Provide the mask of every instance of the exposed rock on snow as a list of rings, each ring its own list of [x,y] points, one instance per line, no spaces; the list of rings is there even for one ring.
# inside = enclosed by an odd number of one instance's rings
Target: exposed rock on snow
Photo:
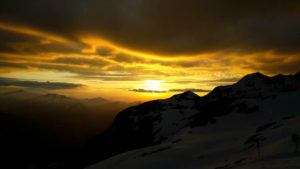
[[[300,77],[299,73],[287,76],[279,75],[270,77],[257,73],[246,76],[234,85],[216,87],[211,93],[201,98],[192,92],[181,93],[165,100],[158,100],[147,102],[137,106],[126,109],[118,114],[112,126],[104,133],[95,138],[89,145],[87,153],[98,153],[98,159],[90,159],[95,162],[112,157],[88,168],[89,169],[134,169],[183,168],[187,169],[206,168],[210,169],[233,168],[270,168],[274,169],[281,168],[290,169],[300,167],[300,152],[295,152],[291,136],[295,133],[300,134]]]

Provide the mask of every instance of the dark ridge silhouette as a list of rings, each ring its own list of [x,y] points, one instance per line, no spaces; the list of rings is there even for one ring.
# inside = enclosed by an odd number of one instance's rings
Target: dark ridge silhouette
[[[125,108],[137,104],[133,103],[112,102],[101,98],[89,99],[77,99],[53,93],[43,94],[32,93],[26,90],[17,90],[13,91],[0,93],[0,154],[3,158],[0,158],[0,168],[13,169],[47,169],[52,167],[61,168],[65,166],[67,161],[71,162],[77,155],[77,153],[85,142],[109,126],[112,122],[115,114]]]
[[[247,114],[258,112],[260,109],[259,105],[252,106],[247,104],[248,100],[254,99],[258,100],[275,99],[279,93],[286,92],[291,92],[299,89],[300,84],[298,79],[299,74],[285,76],[279,75],[272,77],[268,77],[258,72],[247,75],[235,84],[227,86],[221,86],[217,87],[204,97],[200,97],[194,93],[190,91],[175,95],[168,99],[164,100],[156,100],[144,103],[140,105],[128,108],[118,114],[115,119],[111,127],[103,133],[94,138],[88,143],[83,151],[85,155],[84,161],[81,165],[86,166],[124,152],[135,149],[158,144],[169,138],[166,136],[159,135],[162,129],[155,129],[154,125],[162,123],[162,114],[169,110],[178,110],[181,114],[185,114],[190,108],[198,112],[186,118],[191,121],[175,130],[175,133],[184,127],[191,127],[204,126],[216,123],[216,117],[227,115],[232,112]],[[273,123],[258,129],[260,131],[273,126]],[[260,157],[260,142],[255,142]]]

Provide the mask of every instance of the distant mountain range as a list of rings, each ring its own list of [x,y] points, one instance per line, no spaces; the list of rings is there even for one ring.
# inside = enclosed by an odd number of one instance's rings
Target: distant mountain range
[[[299,143],[300,127],[300,72],[294,75],[280,75],[269,77],[259,73],[249,74],[233,85],[217,87],[206,96],[201,97],[190,91],[185,92],[164,100],[155,100],[125,109],[117,115],[111,127],[91,140],[84,149],[83,165],[92,165],[86,169],[164,169],[168,168],[185,169],[245,169],[262,168],[277,169],[281,168],[288,169],[300,168],[300,154],[296,147]]]
[[[86,99],[78,99],[57,94],[50,93],[46,94],[35,93],[27,90],[14,90],[8,91],[0,91],[0,154],[3,158],[0,159],[0,168],[13,169],[38,169],[45,168],[50,169],[53,162],[57,163],[61,167],[62,163],[67,159],[71,159],[75,152],[88,140],[109,126],[112,122],[115,114],[127,107],[138,104],[136,103],[126,103],[106,100],[102,98]]]

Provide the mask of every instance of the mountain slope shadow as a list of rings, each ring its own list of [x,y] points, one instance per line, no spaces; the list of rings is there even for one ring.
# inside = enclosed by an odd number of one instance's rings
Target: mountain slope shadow
[[[92,139],[86,146],[83,151],[86,157],[81,157],[81,165],[86,166],[124,152],[131,150],[154,145],[161,143],[174,135],[184,128],[189,127],[191,128],[199,126],[204,126],[217,123],[216,117],[223,116],[233,113],[251,114],[260,111],[260,102],[269,99],[275,99],[279,94],[293,92],[299,90],[300,84],[300,72],[296,74],[287,76],[279,75],[273,77],[269,77],[259,73],[249,74],[233,85],[216,87],[214,90],[204,97],[200,97],[190,91],[176,95],[168,99],[162,100],[156,100],[144,103],[140,105],[128,108],[118,114],[115,119],[111,127],[101,134]],[[274,124],[270,124],[259,130],[264,130],[264,128],[269,127]]]

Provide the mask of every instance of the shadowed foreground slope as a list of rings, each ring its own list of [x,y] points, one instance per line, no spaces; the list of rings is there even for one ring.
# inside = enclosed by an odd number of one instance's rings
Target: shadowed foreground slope
[[[87,163],[105,160],[87,169],[136,169],[143,168],[147,169],[168,168],[207,168],[219,169],[224,168],[259,168],[264,165],[270,168],[291,168],[300,167],[299,161],[300,157],[290,136],[300,134],[299,102],[300,98],[300,73],[287,76],[279,75],[272,77],[268,77],[259,73],[255,73],[246,76],[235,84],[228,86],[220,86],[204,97],[200,97],[190,91],[177,95],[165,100],[156,100],[126,109],[118,114],[112,126],[102,134],[94,138],[89,144],[86,150]]]

